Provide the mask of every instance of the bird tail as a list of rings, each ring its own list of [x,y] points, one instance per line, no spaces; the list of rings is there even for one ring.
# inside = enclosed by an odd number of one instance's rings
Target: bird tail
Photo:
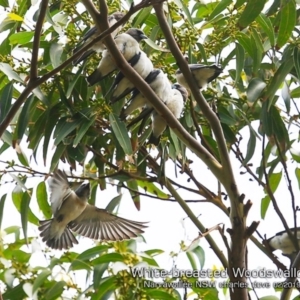
[[[160,142],[161,135],[157,136],[157,137],[152,133],[149,139],[148,144],[152,144],[156,146],[158,146]]]
[[[72,248],[74,244],[78,244],[78,241],[68,227],[66,227],[62,233],[59,233],[59,231],[55,229],[55,224],[53,224],[53,219],[49,219],[51,220],[39,220],[40,226],[37,228],[41,231],[40,236],[41,236],[43,241],[50,247],[54,249],[59,249],[59,250]]]

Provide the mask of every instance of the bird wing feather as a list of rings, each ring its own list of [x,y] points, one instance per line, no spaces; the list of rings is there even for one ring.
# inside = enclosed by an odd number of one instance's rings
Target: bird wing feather
[[[110,213],[103,209],[98,208],[92,205],[87,204],[85,209],[82,214],[73,221],[69,223],[69,227],[78,234],[97,240],[115,241],[119,240],[128,239],[135,237],[139,234],[144,232],[142,229],[146,227],[144,222],[140,222],[128,220],[117,216]]]
[[[50,199],[52,211],[55,216],[56,213],[60,208],[65,199],[72,193],[74,193],[69,186],[69,184],[65,172],[61,171],[62,170],[57,170],[54,174],[49,180],[49,185],[51,196],[50,194]]]

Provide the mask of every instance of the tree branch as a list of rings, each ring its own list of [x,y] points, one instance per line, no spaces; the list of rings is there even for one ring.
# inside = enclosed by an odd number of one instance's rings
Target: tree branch
[[[223,185],[229,197],[231,204],[230,215],[230,219],[232,226],[232,247],[229,258],[230,265],[229,272],[230,281],[234,283],[244,283],[246,287],[246,277],[235,277],[232,269],[246,269],[246,246],[247,236],[245,235],[246,229],[246,218],[243,213],[244,206],[242,201],[240,201],[240,194],[237,187],[230,160],[222,128],[219,119],[209,106],[202,95],[196,84],[186,61],[177,45],[167,21],[164,14],[162,3],[155,3],[154,8],[161,28],[171,51],[176,60],[178,65],[190,87],[190,89],[194,98],[198,104],[203,114],[207,119],[213,131],[219,149],[219,153],[222,166],[218,173],[213,172],[215,176]],[[230,294],[233,299],[238,299],[240,300],[248,298],[246,288],[237,288],[230,289]],[[204,159],[197,154],[199,158],[203,160]],[[206,161],[203,162],[209,167]]]
[[[225,140],[221,126],[218,118],[214,112],[211,109],[202,95],[197,86],[192,75],[187,62],[183,56],[174,38],[171,30],[165,17],[163,9],[162,3],[156,3],[153,5],[161,28],[171,51],[176,60],[178,65],[190,87],[191,91],[203,114],[209,122],[215,135],[219,150],[223,173],[224,176],[216,176],[223,184],[228,190],[229,195],[232,200],[238,195],[237,186],[235,181]],[[224,174],[225,169],[226,175]]]
[[[48,6],[48,0],[45,0],[40,3],[40,10],[38,18],[35,29],[33,44],[30,73],[30,80],[35,80],[38,76],[38,72],[37,65],[39,48],[40,42],[40,38],[46,13]]]

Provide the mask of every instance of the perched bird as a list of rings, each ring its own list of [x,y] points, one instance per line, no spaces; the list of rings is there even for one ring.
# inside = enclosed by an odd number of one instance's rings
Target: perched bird
[[[99,30],[98,30],[97,26],[94,26],[87,31],[83,37],[79,42],[76,48],[73,50],[73,54],[74,54],[79,51],[82,47],[90,42],[100,34]],[[103,51],[105,48],[105,46],[102,41],[99,41],[94,44],[90,49],[85,52],[79,57],[73,61],[73,65],[76,65],[94,53]],[[111,15],[108,16],[108,22],[110,27],[120,20],[125,14],[120,12],[116,12]],[[122,25],[115,30],[111,33],[113,39],[122,28]]]
[[[192,74],[199,89],[202,89],[207,84],[216,78],[222,73],[223,69],[214,64],[213,65],[193,64],[189,64],[189,67]],[[185,87],[185,88],[190,89],[180,69],[179,68],[176,72],[176,76],[178,83]]]
[[[122,72],[119,72],[116,77],[114,82],[111,87],[109,93],[113,90],[112,96],[111,97],[109,102],[114,103],[121,99],[130,93],[135,87],[133,83],[127,78],[124,76]],[[148,76],[153,69],[153,65],[151,61],[147,56],[145,52],[141,51],[133,57],[128,62],[139,75],[144,79]]]
[[[139,42],[143,40],[148,38],[142,30],[135,28],[131,28],[125,33],[123,33],[116,36],[114,40],[118,48],[124,57],[127,61],[131,60],[134,56],[140,52]],[[102,58],[96,70],[92,74],[87,77],[87,81],[89,84],[91,86],[97,83],[117,69],[117,67],[109,51],[105,49],[102,54]]]
[[[97,240],[114,241],[132,238],[143,232],[143,228],[147,227],[144,222],[137,222],[118,217],[108,212],[104,209],[101,209],[87,203],[90,195],[90,183],[84,183],[74,191],[70,188],[65,172],[57,170],[49,182],[49,186],[51,194],[50,198],[51,206],[53,213],[53,219],[40,221],[39,229],[41,232],[40,234],[46,244],[53,249],[67,249],[79,243],[71,231],[73,231],[86,237]]]
[[[162,70],[158,69],[153,69],[150,73],[145,79],[145,80],[149,85],[152,89],[163,102],[165,102],[167,98],[171,91],[171,85],[166,75]],[[147,99],[143,94],[139,92],[139,90],[135,88],[132,93],[132,97],[129,100],[130,104],[125,108],[123,108],[120,115],[120,119],[122,120],[126,119],[128,115],[132,114],[136,109],[144,107],[144,106],[151,107],[151,105]]]
[[[184,103],[188,97],[188,93],[186,89],[182,86],[176,83],[172,87],[172,93],[168,99],[165,103],[166,105],[173,114],[177,119],[181,117],[180,116],[184,107]],[[167,126],[167,123],[164,117],[160,115],[157,111],[154,110],[151,117],[152,119],[152,132],[148,142],[157,146],[159,144],[160,138],[160,137],[165,130]]]
[[[268,239],[267,241],[272,251],[272,252],[276,250],[281,250],[283,255],[287,256],[288,257],[292,260],[295,258],[298,252],[296,250],[293,243],[290,238],[286,231],[282,231],[280,232],[279,232],[274,236]],[[300,228],[297,228],[297,241],[300,249]],[[293,235],[294,233],[294,228],[291,228],[291,231]]]

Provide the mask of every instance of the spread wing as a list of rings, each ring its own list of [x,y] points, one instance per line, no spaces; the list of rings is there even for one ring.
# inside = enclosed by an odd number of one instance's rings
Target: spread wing
[[[88,204],[82,214],[77,218],[73,221],[69,223],[69,227],[74,231],[79,234],[96,240],[115,241],[133,238],[138,236],[137,235],[144,232],[142,229],[147,227],[144,222],[138,222],[125,219],[112,214],[103,209],[100,209],[92,205]]]
[[[49,180],[49,184],[50,192],[51,193],[50,198],[51,206],[53,214],[55,214],[60,208],[63,202],[73,191],[70,189],[66,174],[62,171],[61,170],[57,170]]]

